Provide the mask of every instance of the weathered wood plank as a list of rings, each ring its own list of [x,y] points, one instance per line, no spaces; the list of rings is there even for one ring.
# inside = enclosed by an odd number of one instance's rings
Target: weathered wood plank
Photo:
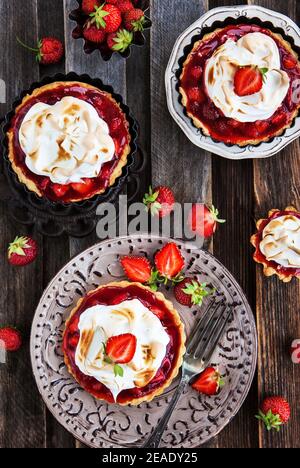
[[[166,103],[165,82],[164,72],[175,42],[179,34],[206,11],[207,7],[206,1],[194,0],[187,2],[177,2],[175,9],[172,0],[161,2],[157,0],[152,0],[152,17],[153,23],[151,37],[151,153],[153,181],[154,185],[166,184],[173,188],[178,202],[185,202],[206,201],[210,191],[210,183],[211,165],[210,156],[203,151],[192,145],[173,120],[168,111]],[[172,12],[172,19],[170,24],[170,12]]]
[[[257,296],[256,294],[258,328],[260,339],[258,370],[258,386],[260,398],[266,395],[280,394],[285,396],[290,402],[293,412],[291,423],[278,434],[273,432],[268,433],[260,425],[260,447],[293,448],[300,447],[300,436],[299,419],[300,415],[299,396],[300,374],[291,363],[288,352],[292,339],[300,337],[300,325],[298,314],[300,307],[300,284],[296,280],[288,285],[282,283],[275,277],[268,279],[263,276],[262,268],[257,266],[256,274]],[[300,209],[299,198],[300,176],[299,172],[300,158],[300,146],[298,140],[276,156],[266,160],[258,160],[254,162],[255,215],[256,219],[266,216],[270,209],[275,208],[283,209],[287,206],[293,204]],[[299,21],[299,13],[297,9],[297,2],[291,0],[285,1],[271,0],[267,1],[257,0],[255,3],[283,13],[294,19]]]
[[[253,191],[253,168],[252,161],[232,161],[213,156],[212,161],[212,194],[213,204],[220,210],[221,216],[227,220],[226,224],[221,226],[214,237],[213,250],[215,255],[232,273],[241,285],[249,299],[255,314],[255,267],[251,258],[251,249],[249,243],[252,227]],[[218,437],[218,447],[254,447],[258,445],[257,428],[255,419],[251,416],[255,414],[257,403],[257,395],[256,382],[254,382],[250,394],[241,410],[231,423]],[[229,1],[209,0],[209,8],[229,5]],[[240,0],[230,1],[231,5],[239,5],[245,3]]]
[[[75,24],[67,19],[69,13],[72,9],[76,8],[78,4],[75,0],[64,0],[65,12],[65,35],[67,55],[66,66],[66,72],[74,71],[80,74],[85,73],[89,74],[92,78],[96,77],[102,79],[104,83],[112,86],[116,92],[121,94],[126,99],[126,62],[120,57],[116,55],[108,62],[104,62],[97,51],[90,55],[86,55],[83,50],[83,40],[74,40],[71,33]],[[70,239],[70,255],[73,256],[99,241],[95,232],[84,239]],[[76,447],[80,448],[84,446],[80,443],[76,441]]]
[[[0,296],[0,325],[14,325],[22,330],[24,338],[24,344],[22,348],[17,354],[8,356],[7,364],[0,364],[0,447],[43,447],[45,443],[45,419],[44,406],[38,392],[32,375],[29,352],[29,340],[31,324],[35,308],[42,292],[43,278],[43,242],[41,237],[30,231],[17,226],[10,221],[7,214],[7,207],[0,203],[0,215],[1,219],[0,228],[1,249],[0,258],[1,289]],[[0,3],[0,41],[3,52],[0,57],[0,78],[6,82],[7,88],[7,105],[0,104],[0,110],[1,116],[9,109],[15,97],[33,81],[39,79],[39,71],[34,57],[23,50],[16,42],[16,35],[20,36],[27,43],[37,43],[37,4],[35,0],[25,3],[20,0]],[[6,254],[7,244],[12,241],[16,235],[21,235],[32,234],[39,243],[40,255],[35,263],[19,270],[8,265]]]
[[[139,145],[143,152],[146,159],[146,164],[143,172],[138,175],[140,187],[135,197],[132,202],[137,202],[142,200],[144,194],[151,183],[151,129],[150,106],[151,93],[150,92],[150,31],[145,31],[146,41],[144,48],[136,47],[132,47],[132,54],[127,63],[127,103],[139,125]],[[133,187],[129,186],[128,197],[130,198],[136,188],[133,183]]]
[[[45,2],[42,0],[38,0],[38,38],[49,36],[53,36],[59,39],[64,43],[64,9],[63,0],[56,0],[52,2]],[[67,235],[56,239],[48,238],[44,238],[44,250],[45,254],[43,263],[44,267],[44,273],[43,282],[45,287],[60,269],[69,259],[69,241]],[[52,448],[56,447],[63,448],[70,448],[74,447],[74,438],[61,426],[46,408],[46,444],[47,448]],[[40,66],[40,73],[41,77],[46,76],[52,76],[59,72],[65,72],[65,61],[64,59],[58,64],[47,66]]]

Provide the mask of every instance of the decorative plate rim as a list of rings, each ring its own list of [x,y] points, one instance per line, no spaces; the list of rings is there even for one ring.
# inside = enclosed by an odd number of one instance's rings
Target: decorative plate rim
[[[60,415],[64,413],[64,409],[59,416],[50,400],[45,394],[45,389],[41,383],[39,371],[36,365],[35,349],[37,329],[42,326],[38,323],[46,317],[41,315],[41,308],[44,302],[54,285],[67,270],[75,267],[76,262],[86,257],[90,256],[95,249],[104,249],[107,245],[122,241],[126,242],[141,239],[148,242],[150,238],[152,242],[169,242],[170,238],[156,235],[146,234],[137,234],[129,236],[124,236],[106,240],[98,243],[90,247],[83,252],[70,259],[54,277],[48,285],[43,293],[35,312],[32,324],[30,338],[30,355],[33,374],[39,392],[48,409],[58,422],[77,439],[89,447],[99,448],[99,445],[95,445],[84,438],[81,434],[70,428]],[[258,341],[256,324],[253,312],[244,292],[239,284],[233,276],[221,262],[209,252],[205,250],[196,248],[188,242],[177,239],[171,240],[184,247],[189,254],[193,250],[200,252],[206,257],[218,265],[226,275],[226,279],[230,281],[238,292],[240,298],[246,311],[253,339],[251,361],[251,370],[248,375],[248,379],[242,395],[236,407],[231,413],[230,418],[224,418],[224,423],[221,424],[218,430],[211,435],[203,442],[199,441],[199,446],[214,438],[229,424],[239,411],[243,405],[253,383],[257,365],[258,345]],[[110,441],[112,449],[114,447],[125,448],[125,445],[113,445]],[[109,442],[105,439],[103,439],[106,444]],[[104,444],[104,448],[108,446]]]
[[[186,46],[190,45],[194,36],[200,34],[203,28],[211,26],[218,21],[225,21],[231,13],[236,18],[242,17],[257,18],[263,21],[272,22],[274,26],[285,30],[287,35],[293,39],[296,46],[300,47],[300,29],[295,22],[285,15],[275,11],[260,6],[250,5],[242,5],[238,6],[218,7],[209,11],[202,16],[191,25],[180,35],[176,41],[167,66],[165,74],[165,82],[168,110],[175,121],[192,143],[201,148],[222,157],[233,160],[267,158],[275,155],[300,136],[300,118],[296,118],[294,126],[286,130],[284,134],[275,138],[269,142],[262,143],[257,146],[250,145],[243,147],[236,145],[228,146],[221,142],[216,142],[210,137],[203,134],[200,129],[196,128],[192,123],[191,119],[185,114],[184,108],[179,100],[179,93],[177,89],[178,79],[176,75],[179,69],[179,61],[185,54],[184,50]]]

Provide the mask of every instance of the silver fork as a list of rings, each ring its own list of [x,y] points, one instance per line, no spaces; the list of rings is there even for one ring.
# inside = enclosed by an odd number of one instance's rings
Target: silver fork
[[[166,411],[153,432],[143,445],[144,448],[158,448],[160,444],[163,433],[176,406],[180,397],[188,384],[195,376],[204,371],[208,365],[213,354],[220,339],[223,335],[227,324],[232,312],[232,307],[222,302],[212,302],[194,329],[188,341],[182,367],[181,379],[178,387]]]

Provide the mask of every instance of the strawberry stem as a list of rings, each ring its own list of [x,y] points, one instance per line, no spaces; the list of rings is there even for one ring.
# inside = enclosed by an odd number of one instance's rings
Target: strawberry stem
[[[266,414],[265,414],[260,410],[259,409],[259,414],[255,416],[256,418],[264,423],[268,431],[270,431],[273,429],[279,432],[282,425],[283,424],[281,419],[279,415],[277,414],[273,414],[271,410]]]
[[[16,38],[18,43],[23,47],[28,50],[31,51],[38,53],[40,52],[40,49],[38,48],[34,48],[30,47],[27,45],[17,36]]]
[[[226,220],[224,219],[220,219],[218,218],[219,214],[219,210],[217,209],[212,205],[210,209],[209,210],[213,217],[216,222],[222,224],[226,223]]]

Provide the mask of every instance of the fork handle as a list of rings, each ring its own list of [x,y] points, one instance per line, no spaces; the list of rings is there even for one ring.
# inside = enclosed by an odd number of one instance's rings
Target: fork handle
[[[162,436],[167,425],[180,397],[190,379],[186,376],[181,379],[181,380],[179,385],[168,407],[163,416],[159,422],[156,428],[150,436],[146,441],[142,447],[145,448],[158,448],[160,444]]]

